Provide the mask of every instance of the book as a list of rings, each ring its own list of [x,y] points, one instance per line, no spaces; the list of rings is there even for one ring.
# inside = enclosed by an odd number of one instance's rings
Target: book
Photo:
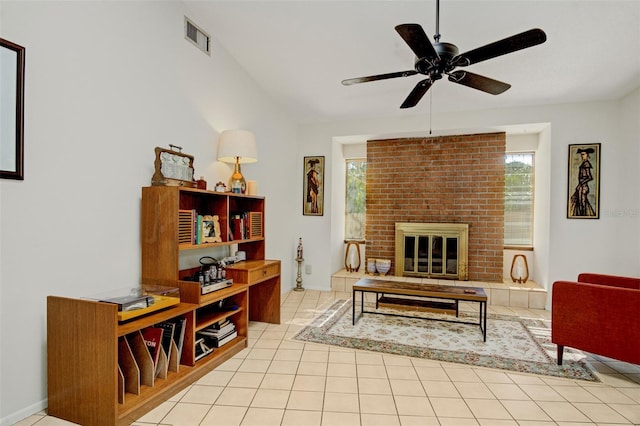
[[[158,327],[149,327],[142,330],[142,335],[155,367],[157,364],[161,348],[162,341],[163,329]]]
[[[156,327],[162,328],[164,330],[162,338],[162,347],[166,354],[170,357],[171,351],[171,344],[174,338],[174,334],[176,325],[174,322],[169,321],[165,321],[156,325]]]
[[[221,330],[229,327],[230,326],[234,326],[234,323],[232,322],[228,319],[224,319],[207,327],[207,329],[215,331],[216,330]]]
[[[206,327],[218,330],[231,323],[231,321],[227,318],[225,319],[220,321],[214,324],[213,323],[210,327]]]
[[[213,348],[209,347],[205,342],[205,338],[200,338],[196,340],[195,345],[195,359],[196,361],[207,355],[212,352],[213,352]]]
[[[235,325],[231,324],[231,326],[227,327],[223,330],[212,330],[206,329],[198,331],[198,335],[204,336],[212,340],[216,340],[221,339],[234,332],[236,329]]]
[[[215,348],[219,348],[228,343],[237,337],[237,331],[234,330],[233,332],[223,338],[218,340],[214,340],[212,343]]]
[[[197,215],[196,230],[196,244],[198,245],[202,243],[202,226],[203,216],[201,215]]]
[[[212,337],[218,337],[223,336],[229,333],[230,332],[235,330],[235,326],[233,323],[230,323],[221,328],[222,329],[206,328],[198,332],[200,333],[207,336]]]
[[[235,240],[240,240],[244,238],[242,220],[240,215],[234,215],[230,220],[230,232],[232,233],[234,241]]]
[[[178,361],[181,360],[183,344],[184,344],[186,318],[179,318],[175,320],[174,338],[178,351]]]
[[[197,234],[197,211],[194,209],[192,209],[192,235],[191,237],[192,241],[192,245],[195,245],[197,241],[196,242]]]

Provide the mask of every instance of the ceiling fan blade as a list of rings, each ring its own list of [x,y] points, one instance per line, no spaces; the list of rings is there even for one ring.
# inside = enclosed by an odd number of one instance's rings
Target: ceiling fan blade
[[[404,71],[377,75],[363,77],[348,79],[342,81],[342,85],[350,85],[354,84],[381,80],[394,78],[412,76],[418,73],[414,70],[408,70]]]
[[[424,79],[417,84],[399,108],[410,108],[415,106],[429,89],[432,85],[433,81],[429,79]]]
[[[495,95],[500,94],[509,89],[511,85],[500,81],[465,71],[456,71],[449,73],[448,79],[453,82],[485,92]]]
[[[521,33],[472,50],[452,58],[451,63],[457,66],[466,66],[497,57],[503,55],[544,43],[546,40],[546,34],[540,29],[532,29]]]
[[[425,58],[430,59],[439,59],[439,56],[422,27],[418,24],[402,24],[395,27],[396,30],[409,46],[411,49],[419,59]]]

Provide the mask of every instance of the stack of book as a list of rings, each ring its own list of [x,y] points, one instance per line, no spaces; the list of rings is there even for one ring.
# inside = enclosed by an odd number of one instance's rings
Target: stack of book
[[[236,338],[238,334],[234,323],[228,319],[224,319],[208,327],[197,332],[198,339],[202,338],[207,346],[214,348],[219,348]]]

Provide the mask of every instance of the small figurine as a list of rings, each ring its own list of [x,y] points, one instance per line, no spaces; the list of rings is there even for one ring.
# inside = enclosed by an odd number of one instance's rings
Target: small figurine
[[[302,287],[302,281],[301,266],[304,261],[303,257],[303,253],[302,238],[299,238],[297,249],[297,258],[295,259],[297,263],[297,270],[296,287],[293,288],[294,291],[302,291],[306,290]]]
[[[297,248],[297,259],[303,259],[303,253],[302,238],[299,238],[299,242]]]

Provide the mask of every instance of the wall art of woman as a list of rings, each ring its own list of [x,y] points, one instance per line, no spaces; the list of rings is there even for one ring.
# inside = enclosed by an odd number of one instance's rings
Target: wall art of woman
[[[303,215],[322,216],[324,209],[324,204],[323,200],[324,196],[324,156],[305,156],[303,160]]]
[[[318,171],[314,169],[316,164],[320,161],[316,159],[308,160],[309,168],[307,175],[307,202],[311,204],[311,213],[318,213],[318,198],[319,186]]]
[[[589,185],[594,179],[592,172],[593,167],[590,161],[590,155],[595,152],[594,148],[578,148],[576,152],[581,156],[581,162],[578,168],[577,179],[577,184],[574,193],[571,195],[570,200],[569,215],[572,217],[596,217],[596,212],[589,200],[590,189]]]

